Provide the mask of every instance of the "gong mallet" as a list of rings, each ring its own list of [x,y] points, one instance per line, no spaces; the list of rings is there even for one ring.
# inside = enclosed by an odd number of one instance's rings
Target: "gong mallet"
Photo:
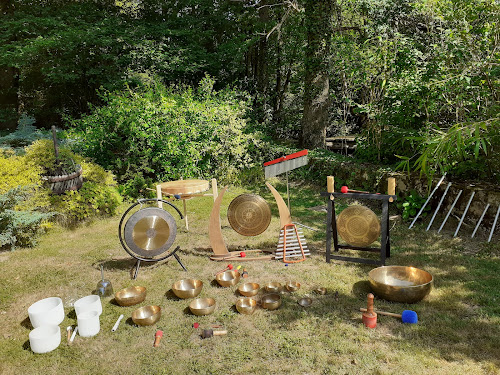
[[[374,311],[373,306],[374,295],[370,292],[367,296],[367,307],[366,312],[363,312],[362,316],[362,320],[364,325],[369,328],[375,328],[377,323],[377,315]]]
[[[212,329],[204,329],[201,335],[201,338],[204,339],[209,338],[215,336],[220,336],[225,335],[227,334],[227,330],[223,330],[215,331]]]
[[[218,271],[215,275],[217,275],[224,272],[228,270],[232,270],[233,269],[233,265],[232,264],[228,264],[228,266],[222,270]]]
[[[403,323],[416,324],[418,321],[418,317],[416,312],[411,310],[405,310],[400,314],[393,313],[376,310],[376,313],[382,315],[389,316],[401,319]],[[359,308],[361,312],[365,312],[368,310],[364,308]]]
[[[153,343],[153,347],[158,347],[160,343],[160,341],[163,335],[163,331],[162,330],[158,330],[157,332],[156,330],[154,345]]]
[[[348,186],[342,186],[341,189],[341,193],[358,193],[369,194],[369,192],[365,191],[355,190],[349,189]]]

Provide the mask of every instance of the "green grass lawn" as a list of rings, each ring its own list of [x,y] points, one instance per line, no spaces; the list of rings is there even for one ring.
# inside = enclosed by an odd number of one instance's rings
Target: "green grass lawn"
[[[413,306],[375,299],[377,309],[399,313],[410,308],[418,313],[420,323],[408,326],[393,318],[379,315],[376,330],[363,327],[359,308],[366,305],[366,296],[370,291],[367,275],[372,266],[340,262],[325,263],[325,212],[308,208],[324,205],[325,201],[312,188],[296,185],[292,191],[292,216],[296,220],[319,231],[303,230],[313,255],[304,262],[286,266],[280,261],[231,262],[236,266],[240,264],[249,271],[248,281],[259,283],[297,281],[302,285],[296,293],[283,292],[281,309],[270,311],[258,309],[253,315],[239,315],[234,306],[238,294],[235,288],[220,288],[214,281],[214,274],[228,263],[209,261],[208,219],[212,206],[211,196],[187,201],[191,231],[186,231],[182,221],[177,216],[178,232],[175,245],[181,245],[180,257],[189,271],[185,273],[174,259],[143,265],[135,281],[129,278],[134,261],[120,246],[117,233],[120,216],[94,222],[72,230],[56,228],[44,236],[37,247],[0,253],[0,269],[2,284],[0,291],[0,374],[111,374],[402,374],[500,374],[500,269],[498,236],[488,245],[483,237],[471,241],[445,233],[426,232],[423,223],[410,230],[398,220],[391,221],[392,255],[387,265],[412,265],[429,271],[435,277],[434,288],[427,298]],[[260,248],[271,249],[276,245],[279,227],[276,204],[265,187],[248,191],[231,187],[224,197],[221,213],[222,230],[229,250]],[[72,303],[83,296],[91,294],[100,278],[99,264],[105,266],[105,277],[111,280],[115,291],[133,285],[147,287],[147,300],[138,306],[122,307],[116,305],[112,297],[102,299],[101,332],[93,338],[77,337],[70,347],[65,341],[66,326],[77,324]],[[28,336],[31,328],[26,310],[33,302],[51,296],[63,298],[66,316],[61,326],[62,340],[60,347],[48,354],[35,354],[30,350]],[[259,193],[272,205],[273,219],[267,231],[257,237],[243,237],[232,230],[227,221],[226,210],[232,199],[243,192]],[[180,300],[173,295],[170,285],[182,278],[196,278],[205,282],[200,297],[213,297],[218,303],[213,315],[199,317],[190,314],[188,307],[190,300]],[[134,308],[148,304],[161,305],[162,317],[154,327],[136,327],[130,318]],[[196,321],[202,329],[220,323],[229,333],[225,336],[201,340],[199,330],[191,327]],[[306,295],[313,297],[313,306],[304,309],[297,304],[298,298]],[[152,347],[157,328],[165,332],[159,348]],[[126,316],[116,333],[110,330],[120,313]],[[311,291],[318,286],[327,287],[327,295],[316,295]]]

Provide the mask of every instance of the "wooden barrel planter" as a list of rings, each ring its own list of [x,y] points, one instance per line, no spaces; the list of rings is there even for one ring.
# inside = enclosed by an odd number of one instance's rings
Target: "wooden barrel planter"
[[[53,193],[56,194],[61,194],[69,190],[77,190],[83,185],[82,168],[80,165],[76,165],[76,171],[72,173],[68,174],[64,174],[53,176],[45,176],[44,179],[47,180]]]

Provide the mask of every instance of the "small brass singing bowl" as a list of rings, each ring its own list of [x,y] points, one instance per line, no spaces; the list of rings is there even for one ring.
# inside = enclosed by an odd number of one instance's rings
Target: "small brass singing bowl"
[[[255,299],[247,297],[238,298],[238,299],[236,303],[236,308],[239,313],[249,315],[253,314],[255,310],[257,303]]]
[[[285,284],[286,289],[290,292],[293,292],[298,290],[299,289],[300,289],[301,284],[297,282],[289,281]]]
[[[238,288],[239,293],[244,296],[249,297],[255,296],[258,292],[260,287],[260,285],[256,283],[245,283]]]
[[[313,290],[316,294],[325,295],[327,293],[327,289],[323,287],[318,287]]]
[[[240,274],[239,271],[235,270],[229,270],[231,271],[227,271],[220,273],[216,276],[216,280],[218,284],[224,287],[228,287],[233,286],[238,282],[240,278]]]
[[[281,305],[281,297],[280,295],[276,293],[271,293],[273,294],[268,294],[263,296],[261,300],[261,306],[265,309],[270,310],[274,310],[280,307]]]
[[[303,307],[307,307],[311,306],[311,305],[313,301],[312,299],[308,297],[303,297],[305,298],[301,298],[297,301],[299,305]]]
[[[146,288],[138,286],[133,286],[121,290],[115,293],[115,299],[117,303],[121,306],[131,306],[140,303],[144,301],[146,297]]]
[[[215,300],[212,298],[199,298],[194,300],[189,304],[189,308],[192,313],[197,316],[208,315],[212,313],[215,310],[216,304]]]
[[[377,296],[387,300],[405,303],[414,303],[419,301],[426,297],[431,291],[433,280],[433,276],[429,273],[423,270],[414,267],[398,266],[384,266],[373,269],[369,273],[369,281],[372,289]]]
[[[264,289],[268,292],[273,293],[279,293],[281,290],[282,285],[278,282],[271,282],[264,285]]]
[[[182,299],[193,298],[199,295],[201,291],[203,286],[203,282],[199,280],[191,279],[183,279],[176,282],[172,285],[172,291],[177,297]]]
[[[135,310],[132,314],[132,319],[135,324],[142,326],[147,326],[155,324],[159,320],[161,316],[161,310],[160,306],[154,306],[144,306],[140,308]]]

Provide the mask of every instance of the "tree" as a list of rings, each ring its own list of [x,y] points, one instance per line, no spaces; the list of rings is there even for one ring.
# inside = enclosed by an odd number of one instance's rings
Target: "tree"
[[[301,125],[302,132],[301,137],[301,142],[303,147],[314,148],[323,148],[325,145],[326,131],[328,124],[328,117],[330,104],[329,91],[329,78],[328,59],[333,31],[333,20],[334,8],[336,5],[335,0],[307,0],[305,4],[305,23],[307,35],[307,43],[305,55],[304,105],[303,114]]]

